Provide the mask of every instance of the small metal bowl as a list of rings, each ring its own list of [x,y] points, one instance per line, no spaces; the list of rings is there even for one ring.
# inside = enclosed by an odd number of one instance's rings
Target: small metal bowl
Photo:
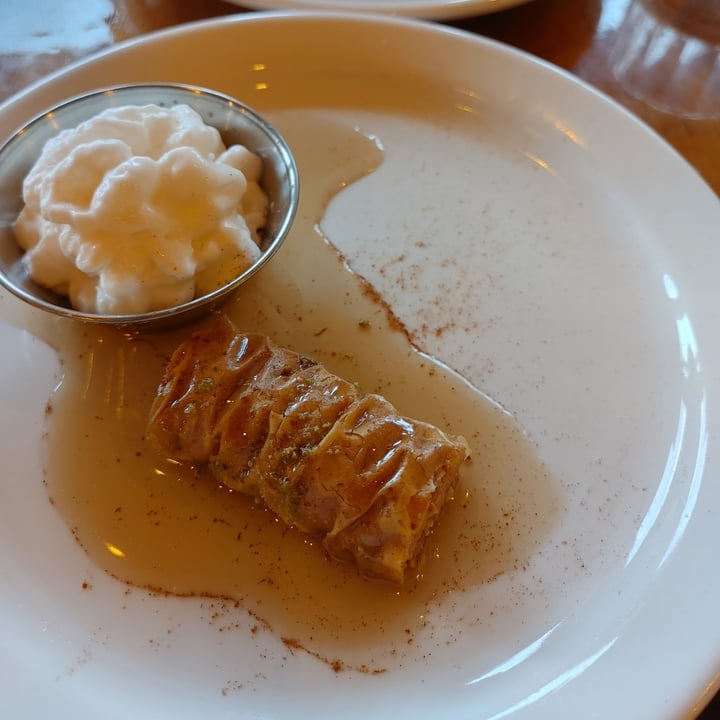
[[[0,148],[0,284],[29,304],[59,316],[90,322],[160,329],[191,321],[216,307],[267,263],[280,247],[290,228],[297,210],[299,191],[297,167],[289,147],[272,125],[246,105],[228,96],[200,87],[158,83],[117,86],[101,89],[72,98],[34,118],[12,135]],[[262,158],[263,168],[260,184],[270,200],[267,223],[262,233],[261,254],[255,262],[230,282],[212,292],[171,308],[135,314],[108,315],[82,312],[71,307],[67,298],[58,295],[34,282],[22,258],[24,253],[16,241],[13,226],[23,205],[22,190],[23,180],[39,156],[45,143],[65,128],[72,128],[110,107],[153,104],[165,107],[180,104],[189,105],[210,125],[217,129],[226,145],[241,144]]]

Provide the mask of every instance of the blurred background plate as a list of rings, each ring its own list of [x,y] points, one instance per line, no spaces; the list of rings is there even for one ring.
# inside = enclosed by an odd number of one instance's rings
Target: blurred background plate
[[[398,15],[437,20],[448,20],[493,13],[529,2],[531,0],[227,0],[241,7],[258,9],[313,10],[328,10],[362,12]]]

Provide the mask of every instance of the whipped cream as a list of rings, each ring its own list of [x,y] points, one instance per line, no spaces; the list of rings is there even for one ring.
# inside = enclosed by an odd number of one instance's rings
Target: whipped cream
[[[70,298],[72,306],[84,312],[112,314],[139,313],[175,306],[222,286],[253,263],[260,253],[259,233],[266,221],[269,200],[259,185],[262,160],[242,145],[225,146],[218,131],[205,123],[199,114],[185,104],[164,108],[154,105],[113,107],[49,140],[22,185],[25,205],[15,223],[15,233],[34,281]]]

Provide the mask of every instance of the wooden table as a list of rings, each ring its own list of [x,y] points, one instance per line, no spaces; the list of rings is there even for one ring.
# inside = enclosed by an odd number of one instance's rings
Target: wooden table
[[[610,70],[609,57],[620,25],[627,12],[629,0],[535,0],[528,4],[494,14],[452,22],[455,27],[495,38],[526,50],[575,74],[618,100],[652,127],[682,154],[720,196],[720,120],[689,120],[661,113],[636,100],[618,85]],[[217,0],[88,0],[78,3],[51,2],[47,0],[13,1],[1,11],[6,30],[0,36],[0,101],[55,69],[108,45],[178,23],[239,12],[239,7]],[[701,717],[706,720],[720,717],[720,698],[719,694]],[[84,28],[79,34],[68,32],[68,26]],[[40,6],[53,9],[44,15]],[[14,14],[10,24],[6,13]],[[649,84],[658,78],[647,77]]]

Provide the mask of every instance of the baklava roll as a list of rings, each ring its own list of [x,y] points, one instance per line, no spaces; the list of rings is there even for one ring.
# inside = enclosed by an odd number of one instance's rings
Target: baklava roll
[[[175,459],[204,467],[221,483],[259,499],[288,524],[319,539],[331,557],[353,561],[363,575],[400,584],[421,558],[424,541],[457,483],[461,466],[470,453],[465,438],[449,435],[430,424],[401,416],[388,401],[376,394],[363,394],[354,384],[332,374],[320,364],[300,354],[274,345],[266,336],[240,333],[223,315],[218,316],[177,348],[168,364],[151,409],[148,435],[163,452]]]

